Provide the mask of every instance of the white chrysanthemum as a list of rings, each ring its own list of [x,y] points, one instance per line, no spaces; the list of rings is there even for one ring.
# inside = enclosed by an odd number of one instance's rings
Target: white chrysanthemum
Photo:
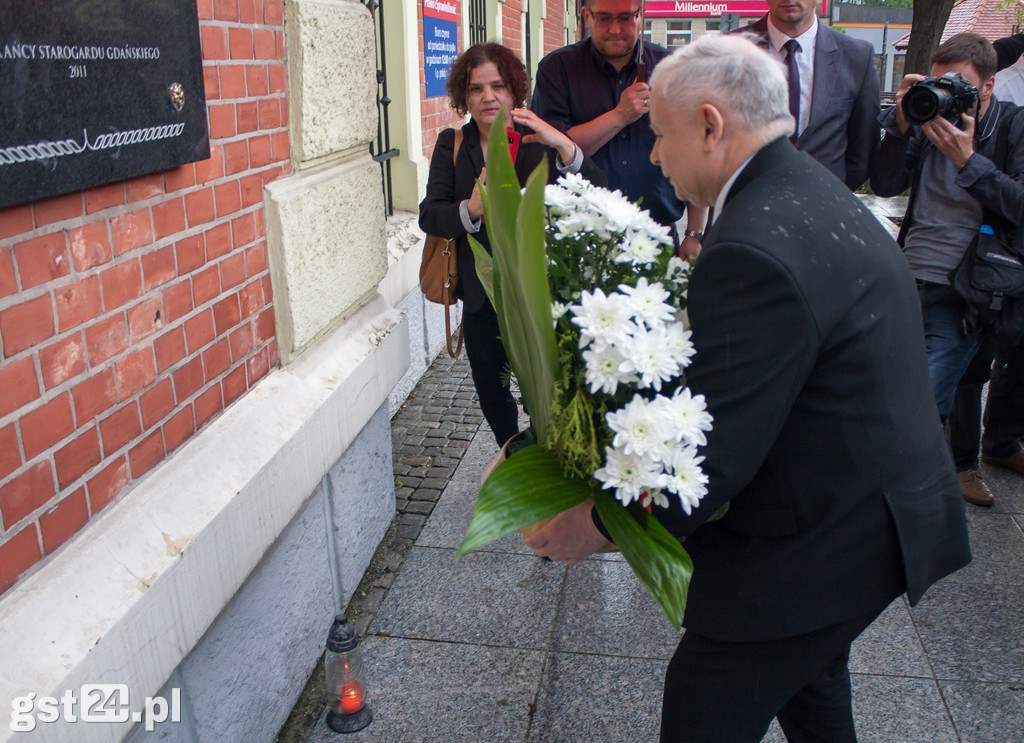
[[[609,230],[613,232],[622,233],[641,222],[642,215],[638,206],[627,198],[619,191],[609,191],[605,189],[595,189],[583,195],[582,199],[603,215]]]
[[[647,232],[629,229],[618,246],[620,252],[615,258],[615,263],[630,263],[634,265],[647,265],[658,259],[662,249],[661,244]]]
[[[577,195],[591,191],[595,188],[592,182],[579,173],[568,173],[560,176],[557,180],[558,185]]]
[[[625,341],[629,333],[633,332],[635,325],[632,321],[632,310],[623,295],[614,292],[606,296],[601,289],[596,289],[592,292],[581,292],[580,304],[570,306],[570,310],[574,315],[572,322],[580,327],[582,334],[600,343],[617,343]],[[585,346],[583,335],[580,340],[581,347]]]
[[[704,457],[696,455],[696,447],[686,446],[674,450],[667,465],[667,470],[660,479],[659,485],[679,497],[683,509],[687,515],[691,514],[693,508],[696,508],[707,491],[708,478],[700,467],[700,463],[704,461]]]
[[[557,326],[557,322],[569,311],[569,304],[567,303],[557,301],[553,301],[551,307],[553,325]]]
[[[693,396],[689,387],[682,387],[670,399],[660,395],[657,399],[670,423],[670,430],[674,432],[674,440],[694,445],[702,446],[707,443],[705,433],[712,429],[713,417],[707,412],[705,399],[703,395]]]
[[[640,501],[640,503],[644,508],[648,508],[653,501],[654,505],[664,508],[669,508],[669,500],[662,490],[657,490],[655,491],[648,491],[642,494]]]
[[[680,367],[669,344],[669,335],[664,325],[649,329],[637,326],[632,335],[624,341],[622,351],[624,358],[620,371],[624,373],[634,373],[640,377],[640,388],[651,388],[660,391],[662,382],[669,381],[678,375]]]
[[[645,457],[627,454],[622,451],[607,447],[605,451],[606,457],[605,466],[597,470],[594,474],[595,479],[602,483],[602,489],[615,489],[616,498],[624,505],[640,498],[643,492],[653,487],[660,475],[660,468]]]
[[[583,358],[586,365],[585,380],[590,387],[591,393],[603,392],[610,395],[614,395],[619,384],[629,384],[637,381],[636,375],[622,373],[618,370],[624,358],[615,346],[606,344],[596,345],[592,348],[583,352]]]
[[[674,307],[664,302],[670,295],[660,283],[649,284],[646,277],[641,277],[635,287],[624,284],[618,286],[619,291],[625,295],[636,316],[649,327],[654,327],[659,324],[671,322],[674,317]]]
[[[570,237],[582,232],[586,233],[592,231],[594,226],[594,222],[590,215],[584,212],[574,210],[556,217],[554,224],[557,239],[561,239],[565,237]]]
[[[637,393],[623,408],[606,414],[606,421],[610,429],[614,433],[613,446],[627,454],[634,454],[651,457],[656,461],[662,460],[668,453],[667,442],[673,440],[674,436],[668,425],[668,418],[663,413],[659,405],[653,405]]]
[[[577,196],[572,192],[558,185],[549,184],[545,186],[544,197],[545,205],[555,214],[565,214],[576,208]]]
[[[691,340],[692,333],[679,321],[665,326],[665,343],[667,349],[680,368],[685,368],[689,365],[696,350]]]
[[[648,211],[642,211],[639,220],[634,226],[636,230],[645,232],[662,245],[668,246],[673,244],[671,236],[671,228],[661,224],[653,219]]]

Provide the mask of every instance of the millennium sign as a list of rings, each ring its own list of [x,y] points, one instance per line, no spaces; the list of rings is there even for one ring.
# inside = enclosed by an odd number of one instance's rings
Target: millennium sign
[[[196,3],[175,0],[0,0],[0,207],[156,172],[209,157],[209,139]]]

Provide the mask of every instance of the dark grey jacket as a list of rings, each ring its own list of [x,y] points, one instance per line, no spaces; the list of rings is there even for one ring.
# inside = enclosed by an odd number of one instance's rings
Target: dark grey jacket
[[[880,108],[880,95],[873,48],[870,43],[837,32],[822,23],[819,18],[815,47],[813,91],[809,124],[796,143],[797,148],[811,155],[853,190],[861,186],[868,177],[872,154],[880,134],[878,119]],[[738,30],[739,33],[751,33],[760,37],[765,48],[768,40],[767,15],[756,22]]]

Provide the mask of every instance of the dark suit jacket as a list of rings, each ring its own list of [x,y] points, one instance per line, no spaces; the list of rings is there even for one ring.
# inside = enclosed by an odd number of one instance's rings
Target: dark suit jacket
[[[450,127],[439,135],[432,155],[425,197],[419,206],[419,227],[428,234],[456,238],[459,279],[455,296],[463,301],[465,311],[477,311],[488,299],[476,273],[475,262],[459,212],[459,203],[471,196],[475,181],[484,165],[484,154],[480,144],[479,132],[475,119],[462,126],[463,139],[454,167],[452,157],[456,130]],[[514,168],[522,186],[527,179],[544,158],[548,160],[548,182],[554,183],[560,175],[556,165],[557,151],[539,143],[524,143],[519,146]],[[580,173],[597,185],[606,185],[604,173],[585,156]],[[490,252],[489,238],[485,226],[472,235]],[[528,134],[530,130],[516,126],[520,134]]]
[[[694,393],[704,394],[715,424],[704,450],[709,493],[689,518],[677,507],[656,514],[692,554],[694,569],[684,626],[701,634],[728,641],[758,641],[805,633],[880,609],[905,590],[914,604],[931,583],[970,562],[963,502],[929,383],[919,302],[913,278],[898,247],[870,213],[821,166],[781,137],[758,152],[735,181],[717,221],[708,230],[690,281],[688,307],[696,353],[686,378]],[[703,523],[727,501],[730,509],[721,520]]]
[[[810,154],[843,181],[852,191],[862,185],[868,177],[871,156],[880,136],[878,121],[880,110],[880,95],[872,45],[868,42],[850,37],[835,31],[819,21],[815,45],[814,78],[809,124],[796,143],[797,148]],[[761,36],[763,47],[768,45],[767,15],[738,31]]]

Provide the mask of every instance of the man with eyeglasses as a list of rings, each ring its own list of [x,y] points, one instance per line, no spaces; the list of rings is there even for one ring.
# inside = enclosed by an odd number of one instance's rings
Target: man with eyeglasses
[[[539,63],[532,105],[534,111],[551,124],[564,130],[605,173],[610,188],[619,190],[645,208],[661,224],[673,228],[684,212],[685,204],[677,198],[670,183],[649,160],[654,141],[649,120],[649,100],[651,92],[646,79],[657,63],[670,54],[665,48],[641,40],[641,0],[583,0],[582,16],[590,37],[547,54]],[[695,256],[699,252],[707,211],[703,208],[686,209],[686,226],[679,238],[681,257]]]

